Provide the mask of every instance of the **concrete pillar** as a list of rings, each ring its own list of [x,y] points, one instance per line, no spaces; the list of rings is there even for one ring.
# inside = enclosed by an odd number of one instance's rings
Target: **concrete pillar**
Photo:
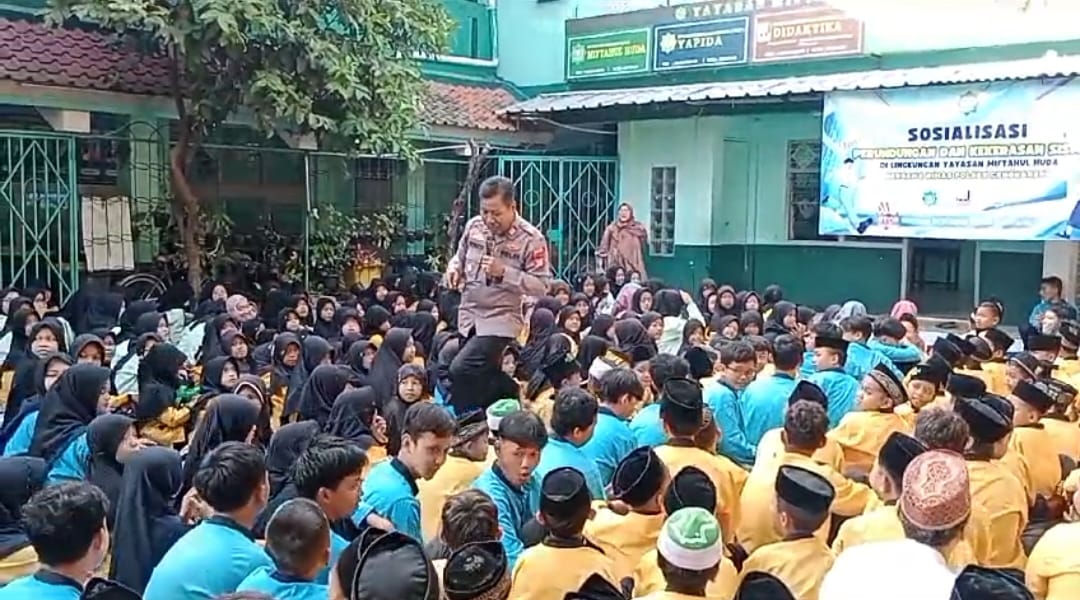
[[[1064,284],[1063,297],[1075,300],[1080,276],[1078,272],[1078,249],[1080,249],[1080,242],[1066,240],[1044,241],[1043,260],[1043,276],[1055,275],[1061,278]]]

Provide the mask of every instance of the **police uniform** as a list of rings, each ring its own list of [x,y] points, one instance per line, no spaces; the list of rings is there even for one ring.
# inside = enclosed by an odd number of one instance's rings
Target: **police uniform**
[[[458,316],[459,331],[469,337],[450,366],[452,389],[450,404],[460,411],[476,407],[485,408],[499,398],[517,395],[517,384],[501,371],[501,359],[508,344],[517,337],[524,325],[522,307],[524,296],[543,296],[552,277],[546,240],[537,228],[518,216],[504,234],[496,234],[477,216],[466,224],[457,252],[450,262],[449,271],[459,273],[464,285]],[[491,277],[484,272],[480,262],[486,256],[496,257],[505,267],[505,273],[499,278]]]

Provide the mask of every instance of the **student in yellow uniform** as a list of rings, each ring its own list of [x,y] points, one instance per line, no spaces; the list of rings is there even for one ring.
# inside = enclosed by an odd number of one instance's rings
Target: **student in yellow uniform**
[[[1076,550],[1080,545],[1080,522],[1058,524],[1047,531],[1033,548],[1025,568],[1025,579],[1028,587],[1037,600],[1073,600],[1080,597],[1080,554]],[[1073,506],[1080,506],[1080,492],[1073,496]]]
[[[764,435],[757,449],[754,470],[761,468],[767,469],[770,473],[774,473],[778,465],[777,461],[782,457],[785,451],[782,433],[784,428],[780,427],[769,431]],[[844,472],[844,451],[835,440],[826,438],[823,446],[815,451],[812,457],[817,462],[828,465],[838,472]],[[827,407],[828,401],[825,391],[816,384],[806,380],[800,380],[788,399],[788,407],[799,399],[817,402]]]
[[[907,394],[899,378],[886,366],[879,363],[863,378],[859,396],[858,409],[846,415],[837,427],[828,434],[843,448],[845,468],[868,472],[887,438],[895,431],[910,433],[912,429],[905,420],[894,412],[896,407],[908,402]]]
[[[949,333],[949,338],[961,351],[962,356],[959,362],[955,365],[954,370],[957,374],[973,377],[982,381],[985,385],[989,386],[993,378],[991,372],[984,370],[982,365],[992,359],[993,355],[992,349],[987,341],[976,336],[967,338],[962,338]]]
[[[781,540],[784,534],[777,529],[774,516],[775,486],[778,471],[783,466],[795,466],[810,470],[826,478],[834,488],[834,499],[830,512],[845,517],[859,516],[876,496],[868,486],[851,481],[830,467],[813,460],[812,455],[824,442],[828,425],[827,410],[819,403],[799,398],[787,410],[783,435],[785,453],[772,469],[754,469],[741,494],[741,508],[737,539],[744,550],[752,555],[758,548]],[[827,517],[817,532],[818,539],[823,542],[828,538],[831,520]]]
[[[1013,424],[1009,416],[999,411],[994,404],[977,399],[957,398],[955,405],[956,411],[969,426],[971,440],[966,455],[973,505],[980,506],[988,516],[989,555],[980,559],[980,564],[988,567],[1022,569],[1026,559],[1020,538],[1028,522],[1028,502],[1024,487],[1000,461],[1007,451]]]
[[[421,507],[421,522],[424,539],[429,540],[437,537],[443,508],[448,498],[471,487],[479,475],[487,468],[488,444],[489,431],[485,414],[482,410],[476,409],[458,416],[454,440],[444,463],[431,479],[417,481],[418,492],[417,496]]]
[[[713,600],[730,600],[737,591],[733,583],[730,588],[711,595],[707,591],[722,565],[724,548],[721,527],[714,514],[702,508],[688,507],[675,512],[665,522],[657,544],[659,566],[665,580],[665,589],[645,595],[635,595],[641,600],[692,600],[698,598]]]
[[[897,513],[896,505],[901,495],[903,473],[909,463],[917,456],[927,451],[926,445],[913,437],[895,431],[887,440],[869,474],[869,481],[881,502],[860,515],[845,521],[839,528],[831,547],[837,556],[849,548],[862,544],[886,540],[903,539],[904,535]]]
[[[645,553],[654,548],[664,522],[665,516],[661,503],[663,493],[669,482],[668,469],[650,447],[641,447],[636,449],[620,462],[615,471],[611,484],[611,499],[624,503],[631,509],[624,515],[609,508],[602,508],[585,524],[585,537],[601,548],[614,564],[614,573],[617,582],[631,576]]]
[[[905,388],[910,401],[897,407],[894,412],[905,420],[913,431],[918,413],[923,409],[935,402],[945,390],[945,386],[952,371],[947,363],[938,356],[931,356],[926,361],[915,366],[909,373],[905,382]]]
[[[698,468],[690,466],[684,468],[673,477],[664,495],[663,504],[665,514],[669,516],[687,507],[701,508],[711,514],[716,514],[716,490],[708,476]],[[654,547],[643,555],[633,574],[634,588],[636,596],[645,596],[666,590],[666,582],[659,566],[658,550]],[[716,575],[706,584],[706,598],[730,598],[730,592],[738,583],[739,576],[736,567],[726,556],[721,559]]]
[[[746,479],[746,471],[725,457],[715,455],[696,446],[694,438],[705,424],[702,390],[695,380],[680,378],[673,378],[664,383],[660,401],[660,414],[664,429],[669,438],[668,442],[655,448],[656,453],[665,464],[670,472],[678,473],[685,466],[696,466],[707,473],[718,490],[717,515],[725,536],[725,543],[733,542],[736,525],[739,521],[739,496]]]
[[[618,583],[613,574],[614,563],[601,549],[584,537],[583,530],[592,510],[590,493],[584,475],[571,467],[562,467],[549,472],[544,478],[541,485],[539,520],[548,533],[540,544],[525,550],[518,559],[513,569],[511,595],[515,600],[562,600],[567,591],[578,589],[590,575],[597,573],[614,584]]]
[[[826,478],[813,471],[795,466],[781,466],[778,472],[775,484],[775,514],[776,527],[783,535],[782,540],[757,548],[749,557],[743,566],[743,573],[762,571],[775,576],[786,584],[796,597],[802,600],[818,600],[821,583],[834,562],[835,556],[824,540],[814,533],[828,521],[835,494],[834,488]]]
[[[986,339],[991,347],[991,359],[982,365],[984,371],[990,373],[990,382],[987,387],[993,394],[1005,395],[1010,391],[1006,382],[1006,357],[1009,350],[1015,341],[1009,334],[998,328],[992,328],[979,333],[980,337]]]
[[[1042,380],[1032,383],[1022,380],[1017,382],[1008,398],[1014,409],[1012,421],[1014,428],[1009,444],[1009,452],[1001,459],[1025,486],[1030,505],[1034,506],[1040,495],[1045,501],[1052,497],[1064,476],[1054,440],[1040,421],[1055,402],[1048,385]]]
[[[1072,416],[1074,404],[1078,393],[1075,387],[1058,379],[1048,379],[1044,381],[1049,388],[1054,399],[1054,404],[1039,421],[1054,441],[1056,452],[1074,460],[1080,459],[1080,427]]]
[[[508,600],[510,591],[511,581],[506,555],[501,543],[495,540],[470,543],[454,551],[446,562],[442,577],[442,589],[445,600]]]

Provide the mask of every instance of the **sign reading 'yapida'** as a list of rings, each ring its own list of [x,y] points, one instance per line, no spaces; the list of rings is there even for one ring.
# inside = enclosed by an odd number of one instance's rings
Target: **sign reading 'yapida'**
[[[641,75],[653,71],[708,68],[820,58],[862,55],[864,50],[863,22],[838,9],[832,8],[822,0],[713,0],[567,21],[567,79]]]
[[[568,78],[599,77],[617,75],[624,75],[647,72],[649,67],[650,30],[639,29],[576,37],[567,39]]]

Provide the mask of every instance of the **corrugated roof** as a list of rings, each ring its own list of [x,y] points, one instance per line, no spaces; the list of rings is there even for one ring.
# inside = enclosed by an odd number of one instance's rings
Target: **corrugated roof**
[[[863,90],[946,84],[1072,76],[1080,74],[1080,55],[917,68],[852,72],[799,77],[602,90],[591,90],[546,94],[506,107],[500,114],[511,116],[534,114],[547,114],[570,111],[655,104],[795,96],[845,90]]]

